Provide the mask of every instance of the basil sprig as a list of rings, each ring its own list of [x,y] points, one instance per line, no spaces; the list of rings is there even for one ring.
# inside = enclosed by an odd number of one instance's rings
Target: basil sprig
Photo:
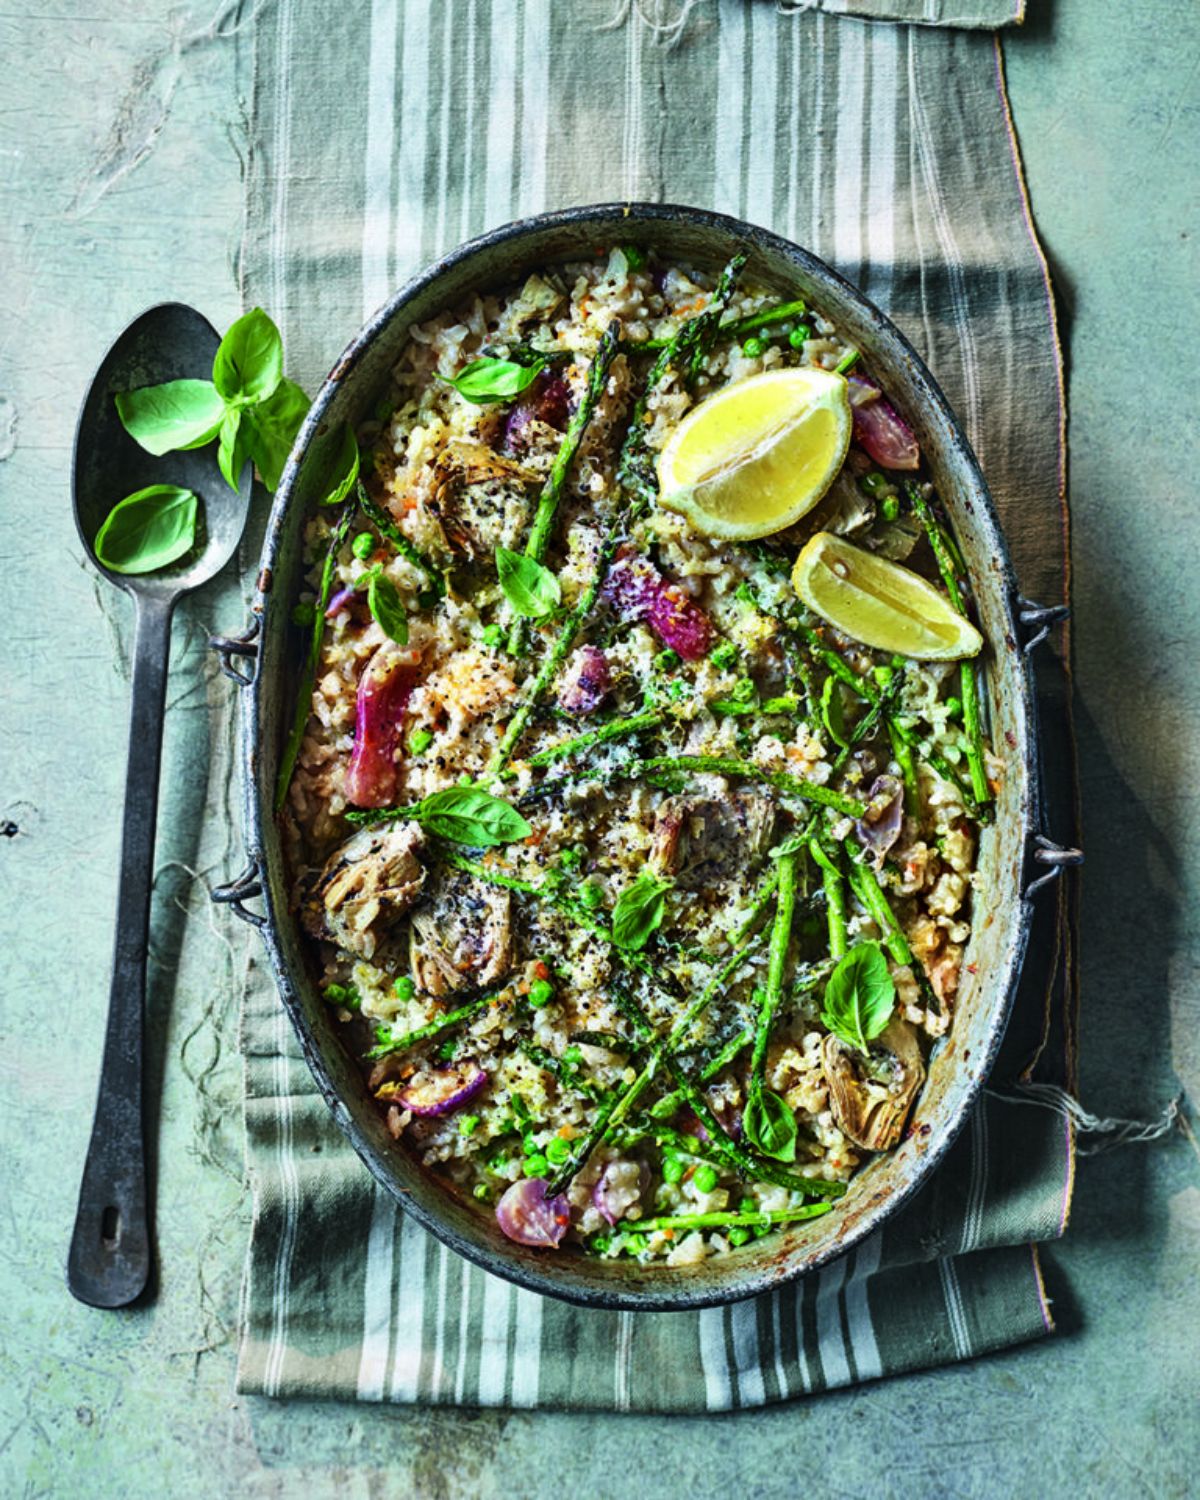
[[[139,445],[157,457],[173,451],[200,447],[217,438],[218,460],[224,479],[236,490],[245,464],[252,461],[268,490],[274,492],[310,403],[300,387],[283,376],[283,344],[278,330],[265,311],[256,307],[235,322],[221,341],[214,359],[211,381],[184,379],[116,394],[115,401],[122,424]],[[347,494],[357,475],[357,466],[342,495]]]
[[[561,586],[555,574],[533,558],[498,545],[495,552],[497,574],[505,596],[518,615],[531,620],[545,619],[561,604]]]
[[[338,450],[329,482],[330,488],[320,503],[326,506],[339,504],[348,497],[359,478],[361,463],[358,445],[352,428],[347,422],[343,427]]]
[[[281,336],[275,324],[261,308],[253,308],[232,325],[219,345],[213,364],[213,383],[226,404],[240,407],[261,403],[273,395],[283,376],[283,353]]]
[[[513,399],[530,386],[547,363],[543,357],[535,356],[528,364],[487,356],[483,356],[471,362],[459,374],[448,381],[461,396],[475,404],[484,404]]]
[[[195,379],[179,379],[154,386],[116,393],[115,401],[122,424],[143,449],[157,457],[171,451],[201,447],[218,435],[225,409],[224,401],[211,381]]]
[[[864,942],[856,945],[840,961],[827,982],[821,1020],[828,1030],[850,1046],[866,1054],[869,1042],[881,1034],[889,1022],[895,1003],[896,989],[885,958],[877,942]]]
[[[794,1113],[781,1096],[764,1087],[751,1090],[743,1114],[743,1130],[748,1140],[763,1155],[785,1162],[794,1162],[796,1154],[797,1127]]]
[[[611,923],[614,942],[623,949],[637,951],[643,948],[661,924],[664,916],[666,894],[675,882],[657,877],[650,869],[643,869],[632,883],[622,892],[613,909]]]
[[[407,811],[409,816],[438,837],[474,848],[498,846],[520,841],[530,835],[532,827],[520,813],[507,802],[476,787],[456,786],[432,794]]]
[[[124,498],[110,512],[95,537],[94,547],[97,558],[109,570],[123,574],[145,574],[167,566],[187,554],[195,544],[199,507],[198,497],[191,490],[164,484],[147,487]]]
[[[367,601],[371,614],[389,638],[401,646],[408,643],[408,624],[406,611],[396,587],[378,565],[370,570],[367,579]]]

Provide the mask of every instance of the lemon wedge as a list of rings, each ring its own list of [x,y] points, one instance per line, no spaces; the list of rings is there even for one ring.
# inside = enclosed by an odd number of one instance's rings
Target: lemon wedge
[[[728,386],[698,405],[680,425],[659,457],[660,504],[686,515],[698,532],[717,538],[752,539],[783,530],[811,510],[822,499],[845,459],[853,424],[847,382],[842,376],[814,367],[771,371]]]
[[[979,633],[931,583],[905,567],[861,549],[828,532],[818,532],[808,541],[797,558],[792,575],[794,589],[806,606],[847,636],[873,648],[921,660],[953,660],[976,655],[984,643]]]

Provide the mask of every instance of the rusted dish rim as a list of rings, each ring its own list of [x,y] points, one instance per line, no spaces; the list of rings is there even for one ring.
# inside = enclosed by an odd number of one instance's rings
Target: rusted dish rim
[[[532,234],[598,221],[688,225],[727,236],[731,247],[750,245],[787,260],[816,282],[831,286],[861,310],[881,342],[903,361],[914,400],[944,425],[971,480],[970,503],[988,539],[1005,615],[1005,647],[1013,658],[1026,737],[1021,753],[1028,787],[1021,840],[1026,847],[1042,825],[1042,806],[1032,665],[1019,650],[1014,605],[1018,592],[1010,557],[987,486],[969,442],[938,383],[906,337],[856,287],[812,253],[767,230],[715,212],[677,205],[613,203],[582,206],[514,221],[464,243],[404,284],[367,322],[338,359],[313,402],[282,475],[265,532],[254,611],[262,616],[271,606],[273,577],[299,467],[338,389],[351,376],[374,341],[410,301],[452,269],[488,250],[519,243]],[[403,1196],[404,1211],[464,1258],[526,1290],[597,1309],[679,1312],[729,1304],[771,1291],[820,1268],[852,1249],[889,1219],[923,1187],[961,1131],[996,1058],[1015,1001],[1033,912],[1029,900],[1017,897],[1005,969],[996,975],[996,990],[982,1054],[976,1052],[956,1106],[937,1137],[914,1165],[908,1178],[855,1205],[853,1223],[793,1267],[759,1267],[742,1282],[716,1289],[673,1285],[667,1294],[648,1276],[641,1291],[632,1277],[630,1290],[574,1286],[515,1250],[508,1258],[466,1236],[410,1194]],[[357,1126],[327,1067],[322,1048],[310,1028],[278,935],[279,920],[266,874],[264,821],[272,816],[270,788],[264,798],[258,784],[258,747],[262,730],[262,671],[256,673],[244,722],[243,761],[248,852],[261,870],[266,918],[262,931],[272,971],[304,1056],[327,1106],[378,1183],[399,1199],[394,1158],[385,1158]],[[405,1156],[404,1169],[424,1173],[422,1166]]]

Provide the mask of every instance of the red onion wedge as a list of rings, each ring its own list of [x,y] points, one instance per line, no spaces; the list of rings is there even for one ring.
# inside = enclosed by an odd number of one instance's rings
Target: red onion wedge
[[[386,1096],[415,1116],[424,1117],[442,1116],[458,1109],[475,1097],[487,1082],[487,1074],[472,1062],[463,1062],[446,1067],[420,1072],[401,1087],[390,1090]]]
[[[870,854],[877,870],[881,865],[901,831],[904,807],[904,787],[896,777],[884,774],[875,780],[868,793],[866,816],[855,823],[857,835],[865,851]]]
[[[399,654],[391,643],[385,643],[371,656],[358,681],[354,746],[344,779],[344,791],[348,802],[360,808],[386,807],[395,800],[398,776],[396,759],[400,747],[406,706],[417,681],[418,663],[413,661],[411,652]]]
[[[525,1178],[510,1186],[501,1197],[496,1210],[497,1221],[503,1233],[509,1238],[523,1245],[540,1248],[557,1247],[570,1226],[570,1211],[567,1197],[561,1194],[547,1199],[547,1180],[540,1178]]]
[[[627,1214],[628,1210],[640,1201],[650,1182],[649,1168],[644,1163],[615,1159],[606,1165],[592,1192],[592,1204],[611,1227]]]
[[[697,660],[708,653],[715,635],[714,627],[706,614],[679,585],[666,580],[647,558],[629,556],[618,560],[611,569],[604,590],[605,595],[625,618],[645,622],[662,642],[685,660]]]
[[[608,660],[603,650],[593,645],[584,645],[575,652],[569,663],[558,691],[559,705],[565,712],[578,715],[590,714],[602,705],[610,689],[611,675]]]
[[[920,453],[916,437],[905,421],[872,381],[864,377],[851,374],[848,378],[851,398],[854,440],[879,466],[894,470],[915,470],[919,467]]]
[[[565,429],[571,413],[571,390],[559,373],[544,369],[519,401],[514,404],[505,422],[502,444],[505,453],[521,454],[531,446],[530,423],[537,421],[560,431]]]
[[[361,597],[356,586],[350,585],[337,590],[331,597],[325,612],[325,618],[332,621],[344,609],[353,605],[356,600]]]

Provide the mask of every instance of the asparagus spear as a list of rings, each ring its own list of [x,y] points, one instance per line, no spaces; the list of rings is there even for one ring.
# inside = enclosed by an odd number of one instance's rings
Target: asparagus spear
[[[603,334],[588,371],[584,393],[569,423],[540,496],[524,553],[540,563],[544,558],[561,499],[563,487],[584,435],[605,388],[612,363],[619,349],[620,323],[615,317]],[[522,655],[527,646],[529,621],[518,615],[511,627],[508,640],[508,651],[514,655]]]
[[[796,903],[797,865],[800,850],[794,849],[779,855],[779,892],[770,943],[767,982],[762,991],[750,1068],[748,1091],[751,1098],[762,1094],[767,1049],[775,1017],[782,997],[783,983]]]
[[[790,1209],[766,1211],[713,1211],[704,1213],[658,1216],[647,1219],[625,1221],[624,1228],[628,1233],[652,1233],[667,1230],[683,1230],[731,1227],[769,1228],[775,1225],[815,1218],[831,1211],[833,1204],[822,1202]]]
[[[660,710],[649,710],[622,719],[612,720],[605,724],[539,752],[528,759],[527,763],[530,767],[540,769],[562,759],[570,758],[598,745],[636,735],[661,723],[664,716]],[[506,780],[514,777],[517,773],[510,767],[500,773]]]
[[[964,730],[967,737],[967,758],[974,798],[982,807],[991,801],[991,791],[987,778],[980,715],[978,683],[974,662],[965,658],[960,664]],[[967,617],[967,584],[949,541],[918,485],[910,482],[905,487],[906,493],[926,532],[945,587],[956,610]]]
[[[709,772],[759,781],[770,785],[780,791],[835,810],[847,816],[861,818],[865,812],[865,804],[831,788],[780,772],[771,771],[752,762],[730,757],[703,755],[649,757],[633,763],[620,774],[636,774],[640,771],[675,771],[700,773]]]
[[[416,1045],[439,1035],[466,1021],[496,1001],[509,986],[505,985],[481,994],[460,1006],[409,1032],[380,1043],[364,1054],[369,1061],[408,1050]]]
[[[721,340],[730,339],[736,341],[761,329],[771,327],[787,321],[804,317],[808,309],[802,300],[797,299],[766,308],[742,318],[723,321],[716,330],[716,338]],[[649,339],[626,345],[631,351],[640,353],[660,350],[666,346],[667,339]]]
[[[913,956],[906,938],[869,861],[862,851],[849,841],[843,846],[850,860],[850,883],[858,899],[884,934],[884,946],[897,964],[912,964]]]
[[[312,694],[319,665],[325,626],[325,613],[331,594],[338,553],[346,538],[356,509],[355,502],[348,502],[343,508],[333,526],[325,559],[311,629],[307,660],[297,688],[297,697],[291,729],[281,759],[276,786],[275,812],[282,811],[312,706]]]
[[[727,960],[671,1030],[662,1048],[662,1057],[671,1055],[678,1049],[694,1023],[708,1006],[717,992],[725,985],[740,966],[758,940],[752,937]],[[661,1056],[655,1055],[621,1097],[610,1121],[612,1127],[618,1125],[631,1111],[660,1068]]]
[[[359,507],[367,518],[396,549],[408,561],[425,573],[430,591],[440,599],[445,595],[446,587],[443,575],[429,559],[401,532],[392,519],[370,496],[360,479],[356,488],[356,496]]]
[[[836,960],[844,956],[847,950],[847,936],[845,890],[845,880],[840,866],[818,837],[814,836],[810,841],[810,851],[815,862],[821,870],[827,909],[830,955]]]
[[[702,1091],[665,1047],[664,1040],[658,1036],[636,1000],[618,986],[613,986],[610,992],[614,1003],[666,1069],[708,1133],[714,1147],[733,1170],[749,1180],[770,1181],[810,1196],[839,1197],[845,1193],[845,1184],[801,1177],[753,1156],[731,1138],[718,1121]]]

